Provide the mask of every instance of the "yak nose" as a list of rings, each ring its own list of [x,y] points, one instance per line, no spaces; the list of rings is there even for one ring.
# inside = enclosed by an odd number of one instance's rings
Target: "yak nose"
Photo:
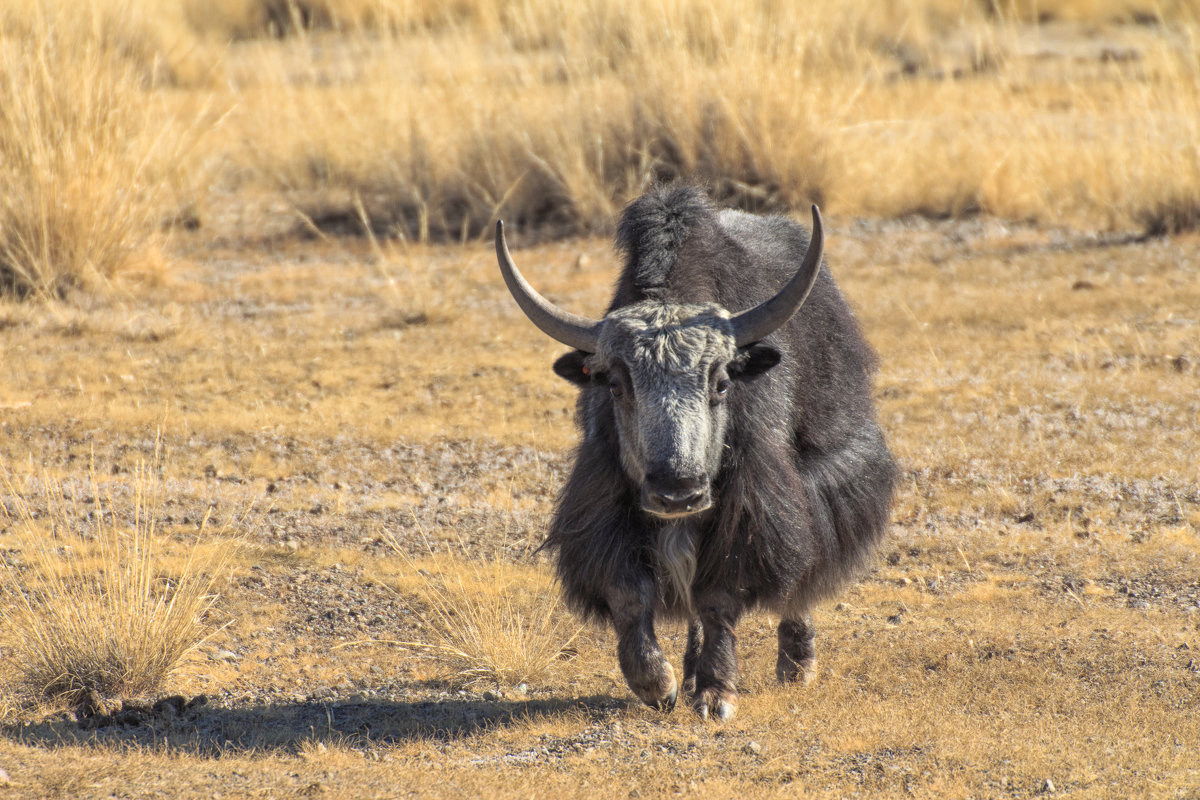
[[[647,476],[642,488],[642,504],[645,511],[661,516],[682,516],[705,510],[711,503],[709,496],[709,481],[707,475],[691,477],[666,476],[653,473]]]

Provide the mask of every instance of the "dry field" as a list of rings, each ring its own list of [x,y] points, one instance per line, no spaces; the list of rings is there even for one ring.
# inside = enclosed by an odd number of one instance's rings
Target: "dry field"
[[[0,187],[0,383],[0,612],[42,585],[31,541],[55,531],[67,586],[105,568],[102,533],[156,520],[150,594],[177,591],[197,563],[217,574],[216,599],[200,620],[208,636],[155,691],[89,708],[37,695],[23,679],[29,634],[11,623],[0,628],[0,797],[642,797],[675,796],[1200,797],[1200,462],[1193,456],[1200,419],[1200,75],[1192,5],[1107,2],[981,3],[833,3],[789,17],[784,3],[649,3],[680,28],[629,24],[637,4],[493,2],[99,2],[82,47],[62,48],[42,30],[32,0],[0,13]],[[775,685],[773,619],[752,615],[740,627],[745,696],[737,720],[722,725],[642,708],[623,684],[609,631],[579,627],[555,603],[549,567],[535,552],[573,443],[571,388],[548,369],[560,349],[526,322],[505,291],[482,233],[497,214],[515,222],[520,267],[554,301],[598,316],[617,268],[605,231],[622,204],[651,180],[696,173],[732,204],[785,211],[817,198],[828,212],[827,260],[880,354],[879,415],[904,472],[890,535],[863,581],[817,613],[819,676],[805,689]],[[84,73],[97,101],[80,112],[67,89]],[[678,662],[685,631],[665,626],[663,647]]]

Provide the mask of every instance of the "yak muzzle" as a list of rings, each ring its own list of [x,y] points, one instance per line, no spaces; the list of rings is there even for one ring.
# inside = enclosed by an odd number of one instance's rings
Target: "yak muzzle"
[[[688,478],[668,477],[648,475],[642,486],[641,493],[641,503],[643,510],[656,516],[670,518],[688,516],[708,509],[712,503],[708,475]]]

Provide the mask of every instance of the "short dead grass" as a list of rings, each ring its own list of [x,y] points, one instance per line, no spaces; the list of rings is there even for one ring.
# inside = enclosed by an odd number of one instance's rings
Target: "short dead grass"
[[[407,257],[428,269],[430,318],[404,321],[406,293],[392,293],[388,270],[410,269],[401,252],[341,239],[236,252],[193,241],[170,282],[146,288],[137,313],[161,322],[163,335],[126,335],[123,299],[98,299],[70,310],[1,307],[0,447],[8,464],[36,463],[61,476],[81,475],[90,456],[124,470],[153,449],[151,431],[165,416],[170,525],[189,529],[210,509],[219,521],[254,503],[232,588],[213,611],[226,626],[165,689],[211,696],[211,709],[186,725],[85,730],[11,703],[0,758],[17,790],[49,785],[62,796],[104,796],[115,791],[242,794],[385,793],[580,796],[620,785],[629,791],[751,797],[788,793],[1032,796],[1050,779],[1058,792],[1083,796],[1194,793],[1199,592],[1200,478],[1188,454],[1197,416],[1197,239],[1192,235],[1144,241],[989,221],[866,223],[831,217],[828,258],[880,354],[879,413],[905,472],[891,534],[866,580],[819,613],[819,680],[805,691],[774,686],[772,620],[754,615],[740,628],[747,698],[734,724],[707,726],[682,709],[665,718],[632,700],[617,669],[611,634],[587,627],[526,695],[487,684],[462,689],[447,667],[387,641],[438,643],[420,616],[435,607],[439,583],[426,558],[482,602],[516,595],[522,604],[546,588],[548,565],[530,560],[571,446],[570,389],[548,371],[557,349],[527,324],[497,281],[490,250],[414,246]],[[606,242],[579,240],[519,249],[521,267],[556,301],[583,313],[599,313],[617,264]],[[663,646],[678,660],[685,631],[666,625]]]

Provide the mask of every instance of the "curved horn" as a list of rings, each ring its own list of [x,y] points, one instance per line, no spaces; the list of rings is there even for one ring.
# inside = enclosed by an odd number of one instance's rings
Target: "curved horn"
[[[506,285],[519,306],[533,324],[550,337],[570,347],[589,353],[596,353],[601,321],[588,319],[559,309],[536,291],[519,272],[512,259],[506,242],[502,221],[497,221],[495,243],[498,263]]]
[[[814,285],[820,270],[823,252],[823,229],[818,207],[814,204],[812,208],[813,225],[809,245],[802,264],[788,283],[771,299],[755,307],[736,314],[731,318],[737,347],[741,347],[758,342],[783,325],[803,305]]]

